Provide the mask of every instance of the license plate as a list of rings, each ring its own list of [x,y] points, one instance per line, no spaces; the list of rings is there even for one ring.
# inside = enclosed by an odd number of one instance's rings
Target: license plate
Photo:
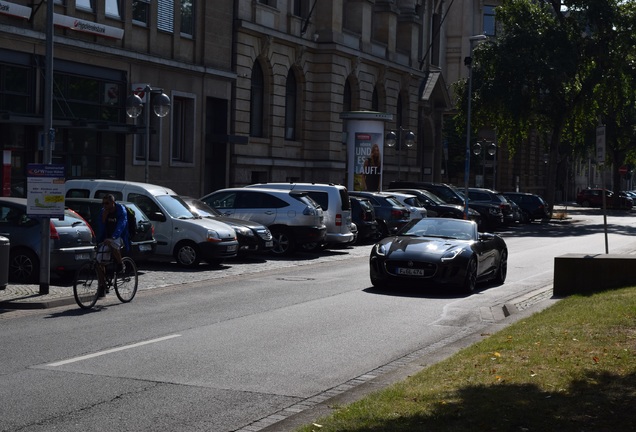
[[[90,254],[88,253],[78,253],[80,254],[75,254],[75,260],[79,261],[90,260]]]
[[[139,245],[139,251],[142,252],[151,251],[152,249],[153,248],[149,245]]]
[[[238,245],[231,245],[233,246],[228,246],[227,249],[228,252],[232,252],[237,251],[238,247]]]
[[[267,241],[265,244],[266,247],[273,247],[273,241]]]
[[[397,274],[399,275],[412,276],[424,276],[424,271],[423,269],[403,268],[397,268]]]

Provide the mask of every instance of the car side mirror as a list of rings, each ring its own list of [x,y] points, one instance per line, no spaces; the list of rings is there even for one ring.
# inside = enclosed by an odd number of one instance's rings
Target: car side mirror
[[[493,239],[494,238],[494,234],[488,233],[480,233],[479,236],[479,241],[488,241]]]
[[[153,212],[148,215],[148,217],[151,221],[160,222],[164,222],[167,220],[165,215],[163,213],[159,212]]]

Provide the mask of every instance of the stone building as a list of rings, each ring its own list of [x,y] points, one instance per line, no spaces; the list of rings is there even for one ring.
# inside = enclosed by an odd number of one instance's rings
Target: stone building
[[[347,155],[343,140],[342,112],[365,111],[389,113],[393,119],[385,125],[387,131],[412,131],[416,137],[416,145],[409,149],[384,149],[384,184],[397,177],[399,167],[403,178],[419,179],[424,171],[431,180],[441,166],[441,125],[444,112],[451,107],[442,72],[442,40],[433,29],[439,27],[439,16],[434,2],[418,0],[338,0],[317,2],[308,0],[286,1],[263,1],[239,0],[236,30],[236,70],[237,74],[234,127],[235,134],[249,136],[246,142],[231,144],[230,184],[239,185],[267,181],[305,181],[345,183]]]
[[[227,142],[234,76],[232,65],[232,44],[233,2],[222,1],[170,0],[54,0],[53,29],[53,127],[56,132],[52,163],[65,165],[67,178],[114,178],[143,181],[148,166],[149,182],[168,185],[179,191],[196,194],[203,189],[204,172],[216,171],[216,164],[227,155],[214,144],[214,140]],[[26,163],[42,163],[45,159],[39,145],[43,128],[46,51],[45,44],[50,27],[47,17],[48,2],[34,3],[28,0],[4,1],[0,2],[0,149],[3,155],[3,191],[10,190],[13,195],[25,196]],[[162,119],[151,113],[148,128],[143,114],[133,121],[126,116],[126,100],[133,90],[147,85],[162,91],[171,98],[171,113]],[[150,131],[149,153],[146,158],[146,130]]]
[[[443,124],[453,109],[450,85],[468,74],[463,59],[470,54],[469,36],[495,33],[494,2],[467,0],[320,0],[177,0],[54,0],[54,55],[53,126],[57,134],[51,162],[65,165],[67,178],[115,178],[168,185],[180,193],[198,196],[218,188],[267,181],[347,182],[347,157],[341,113],[365,111],[389,114],[384,130],[415,134],[415,145],[410,148],[384,148],[384,187],[394,178],[462,182],[464,178],[448,178],[444,170],[449,154],[444,145]],[[0,1],[0,149],[3,155],[3,194],[25,195],[26,164],[45,160],[41,150],[45,96],[45,44],[47,37],[47,2],[36,5],[27,0]],[[542,151],[509,159],[500,142],[496,160],[484,167],[481,181],[488,187],[496,177],[497,188],[512,189],[517,177],[523,185],[540,176]],[[171,97],[171,110],[164,119],[151,114],[131,119],[125,114],[128,96],[148,86]],[[478,183],[477,168],[471,174],[471,185]]]

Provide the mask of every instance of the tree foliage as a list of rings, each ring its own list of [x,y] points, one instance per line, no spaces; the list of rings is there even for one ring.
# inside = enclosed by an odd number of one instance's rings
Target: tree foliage
[[[589,140],[600,120],[607,124],[609,157],[616,164],[622,164],[626,155],[634,151],[635,101],[635,2],[618,0],[582,0],[566,1],[504,0],[496,10],[496,19],[500,30],[495,38],[475,46],[473,66],[473,101],[472,122],[474,129],[489,127],[496,129],[499,140],[505,142],[512,154],[521,146],[526,145],[529,134],[533,132],[545,138],[546,150],[550,157],[547,198],[551,205],[554,201],[554,191],[557,175],[557,161],[576,153],[584,154],[594,142]],[[466,86],[460,87],[459,97],[464,102],[467,97]],[[465,118],[465,111],[459,110],[459,118]]]

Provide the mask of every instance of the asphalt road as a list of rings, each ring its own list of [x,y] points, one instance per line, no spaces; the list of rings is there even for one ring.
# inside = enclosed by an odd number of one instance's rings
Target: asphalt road
[[[554,256],[573,252],[604,253],[602,217],[573,215],[573,223],[520,226],[502,233],[510,249],[508,281],[502,286],[485,286],[470,297],[447,293],[381,292],[370,287],[367,266],[368,246],[316,255],[303,255],[294,260],[251,260],[228,263],[224,269],[204,269],[184,273],[169,265],[146,267],[142,280],[146,286],[131,304],[122,305],[112,295],[95,311],[84,312],[74,306],[17,314],[13,318],[0,320],[0,431],[113,431],[230,431],[287,430],[328,410],[327,399],[349,400],[433,362],[535,310],[557,301],[544,295],[551,286]],[[612,253],[636,252],[634,218],[621,215],[609,218],[609,242]],[[523,305],[526,298],[529,307],[506,317],[504,311],[514,303]]]

